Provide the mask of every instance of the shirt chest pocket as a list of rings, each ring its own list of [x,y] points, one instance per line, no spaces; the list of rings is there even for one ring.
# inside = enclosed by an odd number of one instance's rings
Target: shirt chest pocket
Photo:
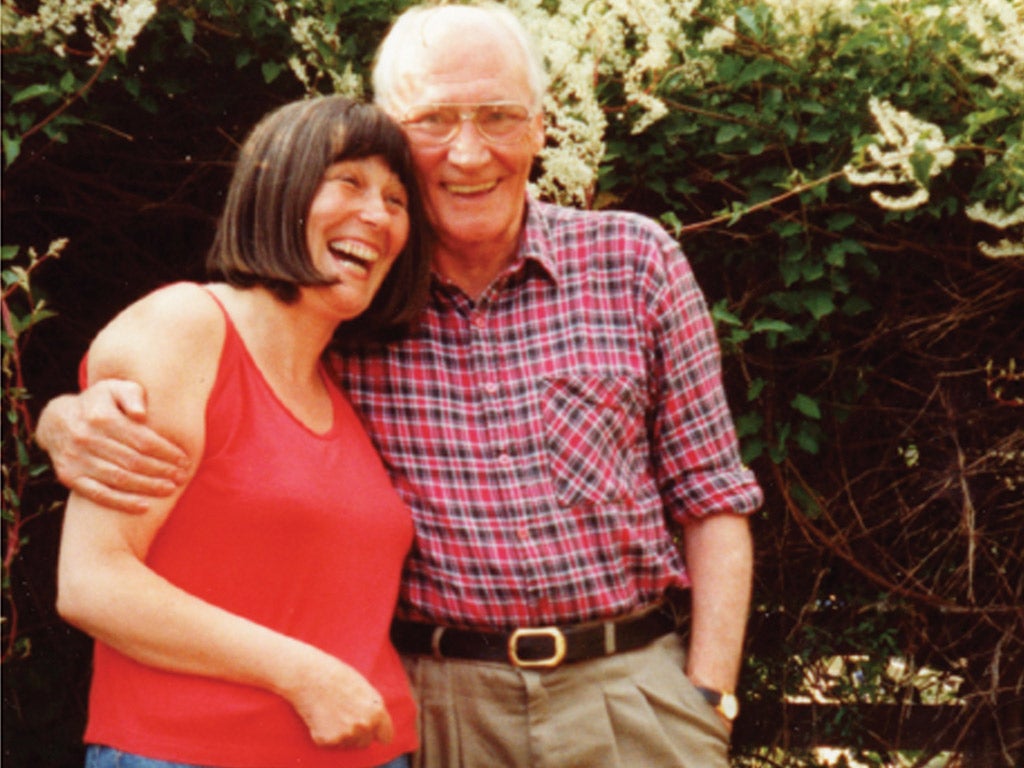
[[[627,376],[578,376],[546,379],[542,396],[545,444],[555,491],[560,504],[567,507],[591,503],[624,502],[631,498],[642,453],[640,442],[645,439],[643,398],[637,380]]]

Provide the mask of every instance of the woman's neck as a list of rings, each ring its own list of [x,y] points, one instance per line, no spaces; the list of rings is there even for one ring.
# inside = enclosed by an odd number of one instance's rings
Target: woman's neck
[[[247,348],[267,378],[299,386],[316,379],[319,360],[333,333],[336,323],[303,309],[301,302],[287,305],[263,287],[241,289],[222,284],[212,287],[227,308]]]

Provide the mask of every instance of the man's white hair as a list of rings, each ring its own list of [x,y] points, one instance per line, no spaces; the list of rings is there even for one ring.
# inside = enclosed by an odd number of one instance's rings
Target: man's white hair
[[[461,23],[497,24],[516,45],[522,54],[532,101],[531,110],[541,110],[547,85],[547,77],[543,60],[535,43],[518,18],[506,8],[493,2],[482,2],[471,5],[415,6],[408,9],[397,18],[378,49],[372,76],[374,98],[377,104],[393,115],[397,115],[404,105],[397,103],[395,92],[396,85],[402,77],[414,72],[420,66],[426,51],[449,25]]]

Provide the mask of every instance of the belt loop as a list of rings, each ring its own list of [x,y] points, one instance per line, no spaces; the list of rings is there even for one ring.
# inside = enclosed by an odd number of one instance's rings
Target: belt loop
[[[431,638],[431,648],[433,657],[437,662],[443,659],[440,646],[442,637],[445,631],[446,627],[438,625],[434,627]]]
[[[604,622],[604,654],[609,656],[616,653],[616,627],[615,623],[611,621]]]

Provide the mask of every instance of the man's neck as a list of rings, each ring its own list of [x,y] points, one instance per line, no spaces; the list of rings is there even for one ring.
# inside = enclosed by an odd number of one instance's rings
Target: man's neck
[[[515,258],[516,249],[500,251],[490,248],[479,248],[472,251],[463,250],[456,252],[439,245],[433,256],[434,270],[445,280],[455,285],[474,301],[478,300],[497,278]]]

